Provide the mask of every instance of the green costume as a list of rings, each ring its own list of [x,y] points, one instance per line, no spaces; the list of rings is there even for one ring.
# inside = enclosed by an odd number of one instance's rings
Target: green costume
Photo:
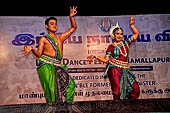
[[[68,67],[66,65],[62,64],[61,63],[61,55],[59,50],[58,45],[54,39],[53,37],[48,34],[44,36],[51,44],[56,51],[56,54],[55,58],[53,57],[48,56],[43,54],[38,60],[37,65],[37,69],[42,86],[43,87],[46,100],[47,103],[51,103],[64,101],[69,102],[73,102],[74,98],[75,87],[75,83],[71,76],[69,75],[67,71]]]

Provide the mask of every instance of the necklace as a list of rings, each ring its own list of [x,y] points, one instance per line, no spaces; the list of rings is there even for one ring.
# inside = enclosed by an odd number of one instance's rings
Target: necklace
[[[55,43],[58,45],[59,45],[59,38],[57,35],[57,38],[58,42]]]
[[[118,47],[120,46],[116,46],[120,51],[120,52],[123,56],[127,57],[127,53],[124,45],[121,41],[121,43],[123,46],[123,47],[125,54],[123,54],[122,50]]]
[[[60,37],[56,36],[58,41],[57,43],[56,41],[50,34],[46,34],[49,36],[54,40],[56,45],[59,45],[59,38]]]

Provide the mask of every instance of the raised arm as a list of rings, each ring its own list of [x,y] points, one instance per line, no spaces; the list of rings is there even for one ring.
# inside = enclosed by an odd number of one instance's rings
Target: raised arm
[[[70,15],[69,16],[71,24],[71,28],[67,31],[61,34],[61,39],[63,42],[74,32],[77,28],[76,22],[73,16],[77,13],[77,10],[76,9],[78,8],[73,6],[73,8],[70,7]]]
[[[138,37],[139,33],[139,32],[137,28],[135,27],[133,23],[135,22],[135,18],[134,20],[133,16],[130,16],[129,26],[130,26],[133,32],[132,36],[135,41]]]

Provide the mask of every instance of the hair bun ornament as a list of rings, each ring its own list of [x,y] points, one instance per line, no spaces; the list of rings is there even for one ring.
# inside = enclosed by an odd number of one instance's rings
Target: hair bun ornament
[[[113,32],[115,28],[120,28],[118,23],[117,21],[116,25],[111,27],[109,33],[112,39],[113,38],[114,40],[114,36]]]

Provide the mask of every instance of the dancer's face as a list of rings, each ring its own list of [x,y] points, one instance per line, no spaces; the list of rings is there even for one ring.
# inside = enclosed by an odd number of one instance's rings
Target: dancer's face
[[[123,31],[120,29],[119,29],[115,31],[114,35],[114,39],[116,42],[120,42],[122,40],[123,36]]]
[[[55,20],[51,20],[48,22],[48,26],[47,24],[46,27],[49,31],[54,32],[56,32],[58,27],[57,26],[57,22]]]

